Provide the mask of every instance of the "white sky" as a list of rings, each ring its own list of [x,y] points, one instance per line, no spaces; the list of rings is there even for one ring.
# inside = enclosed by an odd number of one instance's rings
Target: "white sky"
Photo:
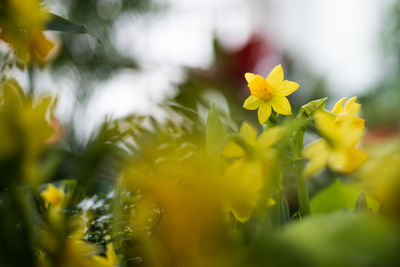
[[[328,84],[334,95],[339,96],[346,94],[356,94],[375,83],[381,77],[382,61],[380,56],[379,37],[383,20],[389,1],[363,0],[303,0],[299,1],[293,0],[281,0],[279,1],[272,1],[271,8],[268,13],[270,20],[270,29],[277,38],[279,45],[287,49],[297,58],[304,62],[312,72],[327,78]],[[259,24],[266,23],[261,18]]]

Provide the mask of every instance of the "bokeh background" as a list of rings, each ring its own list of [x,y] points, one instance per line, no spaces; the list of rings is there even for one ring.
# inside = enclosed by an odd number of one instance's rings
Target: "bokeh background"
[[[215,102],[235,120],[254,119],[251,112],[240,109],[242,102],[249,93],[243,76],[246,71],[266,75],[276,64],[283,64],[287,77],[300,83],[301,87],[290,99],[296,109],[310,99],[329,96],[328,108],[341,97],[357,95],[363,106],[363,114],[371,131],[366,140],[384,138],[398,131],[398,117],[400,113],[400,64],[400,2],[393,0],[374,1],[370,0],[203,0],[46,0],[51,12],[88,27],[91,34],[48,33],[59,40],[58,56],[49,69],[35,70],[33,87],[36,93],[55,92],[59,95],[56,115],[63,124],[66,132],[71,132],[77,139],[85,142],[106,118],[122,117],[131,114],[152,115],[161,120],[169,115],[161,105],[171,102],[179,103],[187,108],[199,110],[198,95],[206,103]],[[24,87],[29,87],[29,79],[26,72],[15,70]]]

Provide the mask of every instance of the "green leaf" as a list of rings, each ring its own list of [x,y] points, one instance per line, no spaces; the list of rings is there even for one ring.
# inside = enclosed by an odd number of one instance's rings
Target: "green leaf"
[[[325,106],[326,102],[328,98],[326,97],[324,98],[323,98],[311,101],[308,103],[302,106],[299,111],[297,117],[301,119],[306,119],[310,117],[314,112],[321,109],[323,110]]]
[[[85,25],[79,24],[74,23],[57,15],[50,13],[51,17],[50,21],[47,23],[47,27],[45,27],[49,30],[66,32],[81,33],[89,33],[89,31]]]
[[[271,206],[270,209],[270,213],[269,215],[271,219],[271,221],[274,227],[280,228],[290,222],[290,215],[288,203],[286,198],[282,191],[275,187],[273,192],[272,194],[272,198],[276,201],[275,205]]]
[[[222,150],[225,143],[226,133],[217,111],[216,112],[215,103],[211,108],[209,112],[207,121],[206,138],[206,146],[207,150],[210,155],[219,155]]]
[[[339,179],[337,179],[334,183],[323,190],[313,197],[310,202],[312,214],[324,213],[328,213],[332,212],[336,210],[343,210],[347,207],[347,203],[342,191],[341,186]]]
[[[311,210],[312,214],[329,213],[338,210],[342,210],[349,209],[347,210],[352,211],[359,209],[361,205],[365,205],[368,203],[367,209],[371,209],[374,213],[378,211],[380,205],[378,201],[364,193],[365,203],[360,198],[360,193],[363,189],[361,185],[357,183],[349,183],[341,184],[339,179],[336,179],[334,183],[323,190],[316,195],[311,199]]]
[[[368,204],[365,192],[361,191],[357,199],[355,207],[355,211],[361,211],[361,212],[365,211],[369,211]]]
[[[337,212],[329,214],[323,214],[307,217],[300,223],[288,225],[283,231],[281,235],[282,240],[287,241],[287,245],[300,254],[309,259],[309,266],[340,267],[367,266],[399,266],[400,260],[398,256],[398,248],[400,244],[398,227],[394,224],[379,217],[370,215],[366,213],[354,213]]]

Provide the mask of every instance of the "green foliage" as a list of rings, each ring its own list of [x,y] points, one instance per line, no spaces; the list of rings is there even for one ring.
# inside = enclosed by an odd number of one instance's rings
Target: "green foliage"
[[[311,199],[311,210],[313,214],[328,213],[340,210],[346,210],[351,211],[355,210],[359,211],[364,210],[368,211],[370,209],[377,213],[379,208],[379,204],[373,198],[369,197],[369,201],[367,201],[367,197],[365,193],[361,191],[363,187],[359,184],[349,183],[342,184],[338,178],[330,185],[317,194]]]
[[[211,108],[208,115],[206,133],[206,146],[207,150],[210,155],[220,155],[221,152],[226,141],[226,132],[222,123],[220,119],[217,111],[214,104]]]
[[[292,250],[308,258],[308,266],[353,266],[396,266],[400,263],[400,259],[395,248],[399,247],[399,234],[397,226],[379,218],[364,214],[351,214],[340,211],[326,215],[317,215],[303,220],[301,224],[296,224],[289,227],[282,233],[281,237],[292,246]]]

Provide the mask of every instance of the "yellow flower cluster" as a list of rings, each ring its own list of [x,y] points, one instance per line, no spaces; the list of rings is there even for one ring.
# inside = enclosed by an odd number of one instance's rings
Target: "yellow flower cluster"
[[[304,171],[305,175],[309,176],[322,169],[323,167],[328,166],[333,170],[338,172],[347,173],[353,172],[364,162],[366,157],[364,153],[358,150],[356,146],[362,136],[364,127],[364,120],[359,118],[360,108],[360,104],[356,103],[356,97],[352,97],[345,103],[347,98],[343,98],[338,101],[330,112],[323,110],[316,110],[313,115],[317,129],[323,138],[318,140],[304,149],[303,156],[310,161]],[[287,115],[291,115],[291,105],[286,97],[298,89],[299,85],[295,82],[284,80],[284,73],[281,65],[277,65],[270,73],[267,78],[250,73],[245,74],[251,94],[245,101],[243,105],[244,109],[253,110],[258,109],[258,117],[260,124],[263,124],[269,119],[272,109],[278,114]],[[225,149],[232,150],[231,154],[235,154],[235,147],[231,145]]]
[[[305,148],[303,154],[309,161],[304,171],[307,177],[327,166],[334,171],[345,173],[349,173],[354,171],[366,160],[366,155],[355,147],[363,135],[364,125],[364,120],[359,118],[360,104],[356,103],[356,97],[352,97],[343,105],[347,98],[343,98],[336,103],[331,112],[323,111],[317,111],[314,115],[317,128],[323,138],[316,141]]]
[[[268,187],[273,187],[272,173],[276,152],[273,147],[282,137],[283,128],[274,127],[257,136],[257,130],[246,121],[241,127],[238,134],[232,134],[232,139],[226,142],[219,153],[224,157],[211,157],[208,152],[202,150],[202,143],[173,140],[173,146],[168,148],[164,145],[146,151],[147,154],[135,159],[125,170],[122,176],[121,185],[122,190],[127,190],[133,194],[139,192],[140,198],[135,200],[135,208],[131,210],[130,216],[132,235],[144,242],[150,256],[146,259],[152,266],[174,266],[182,264],[186,266],[219,266],[225,262],[233,262],[235,257],[230,257],[225,244],[230,243],[226,226],[232,215],[235,220],[244,223],[248,221],[256,208],[260,205],[265,211],[269,206],[274,204],[274,200],[270,198]],[[213,237],[219,236],[218,241]],[[202,252],[209,251],[207,255]]]

